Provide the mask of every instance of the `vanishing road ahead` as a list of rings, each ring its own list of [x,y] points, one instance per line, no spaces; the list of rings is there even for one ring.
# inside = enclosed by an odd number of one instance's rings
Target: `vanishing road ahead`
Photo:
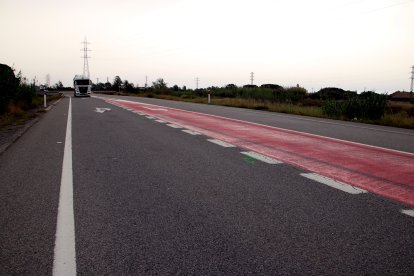
[[[414,130],[409,130],[272,113],[260,111],[141,98],[96,95],[91,98],[72,98],[67,96],[48,112],[0,157],[0,274],[61,275],[78,275],[219,274],[228,275],[259,274],[323,274],[414,275]]]

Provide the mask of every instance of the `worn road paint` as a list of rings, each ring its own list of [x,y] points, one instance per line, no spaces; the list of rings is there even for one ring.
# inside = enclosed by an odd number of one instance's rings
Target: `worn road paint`
[[[414,217],[414,209],[406,209],[404,210],[405,209],[401,210],[401,214],[402,213],[409,216]]]
[[[105,111],[109,111],[112,109],[108,108],[99,108],[97,107],[95,111],[95,112],[100,113],[104,113]]]
[[[327,137],[234,119],[213,115],[124,100],[106,98],[108,103],[126,106],[145,113],[149,115],[200,133],[206,136],[226,142],[247,150],[256,152],[269,157],[314,173],[322,175],[353,186],[414,206],[414,154]],[[161,108],[169,111],[144,109],[144,107]]]
[[[183,127],[173,124],[167,124],[167,126],[178,129],[181,129]]]
[[[255,152],[250,151],[248,152],[242,152],[240,153],[250,157],[263,162],[270,164],[280,164],[284,162],[282,162],[274,159],[263,155]]]
[[[156,119],[154,117],[150,116],[145,116],[146,118],[151,119]]]
[[[69,107],[66,132],[62,171],[60,191],[59,201],[57,222],[54,253],[53,275],[76,275],[76,262],[74,217],[73,202],[73,180],[72,157],[72,122],[71,99],[69,97]]]
[[[200,133],[192,130],[185,129],[181,131],[183,131],[183,132],[193,135],[202,135]]]
[[[337,189],[351,194],[357,194],[366,193],[368,192],[364,190],[345,183],[340,182],[320,175],[313,173],[301,173],[300,175],[307,178],[326,185]]]
[[[166,121],[160,120],[155,120],[156,122],[161,123],[166,123]]]
[[[223,147],[235,147],[235,145],[229,143],[216,139],[207,139],[209,142],[219,145]]]

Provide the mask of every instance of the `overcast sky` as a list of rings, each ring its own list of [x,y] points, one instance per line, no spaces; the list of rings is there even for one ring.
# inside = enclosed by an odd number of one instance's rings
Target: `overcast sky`
[[[274,83],[284,86],[300,85],[311,91],[330,86],[361,92],[365,89],[391,93],[397,90],[409,90],[411,67],[414,63],[414,1],[403,0],[224,0],[50,0],[0,0],[0,61],[22,71],[23,75],[31,79],[36,76],[40,83],[46,83],[46,75],[50,73],[51,85],[61,80],[65,86],[72,86],[73,75],[82,73],[83,66],[81,42],[86,35],[91,50],[89,64],[92,81],[112,81],[116,75],[143,87],[147,75],[149,84],[157,78],[164,78],[170,87],[175,84],[195,88],[195,77],[200,78],[199,87],[221,86],[231,83],[242,85],[250,83],[250,72],[254,72],[254,84]]]

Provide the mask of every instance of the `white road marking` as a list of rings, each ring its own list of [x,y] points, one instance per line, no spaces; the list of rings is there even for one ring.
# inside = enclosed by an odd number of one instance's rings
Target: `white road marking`
[[[231,144],[220,140],[214,139],[207,139],[207,141],[211,142],[218,145],[225,147],[235,147],[235,146]]]
[[[104,113],[105,111],[109,111],[112,109],[108,108],[99,108],[97,107],[95,111],[96,112],[100,113]]]
[[[414,209],[402,209],[401,212],[402,213],[412,217],[414,217]]]
[[[138,111],[135,111],[133,112],[139,115],[145,115],[143,113]]]
[[[327,177],[314,173],[301,173],[300,175],[307,178],[318,182],[326,185],[340,190],[351,194],[356,194],[367,193],[367,191],[360,188],[355,187],[345,183],[331,179]]]
[[[241,154],[243,154],[253,158],[260,161],[270,164],[280,164],[284,163],[280,161],[263,155],[252,151],[248,151],[250,152],[241,152]]]
[[[183,131],[183,132],[193,135],[202,135],[200,133],[192,130],[185,129],[181,131]]]
[[[145,107],[146,106],[142,107],[149,110],[162,111],[169,111],[167,109],[161,108],[157,108]]]
[[[76,275],[76,262],[75,239],[74,214],[73,205],[73,181],[72,158],[72,122],[71,99],[70,97],[65,141],[63,161],[60,192],[59,201],[57,222],[54,253],[53,275]]]
[[[154,120],[157,122],[162,123],[166,123],[166,121],[160,120]]]
[[[154,117],[150,116],[145,116],[146,118],[151,119],[156,119]]]
[[[173,124],[167,124],[167,126],[178,129],[181,129],[183,127]]]

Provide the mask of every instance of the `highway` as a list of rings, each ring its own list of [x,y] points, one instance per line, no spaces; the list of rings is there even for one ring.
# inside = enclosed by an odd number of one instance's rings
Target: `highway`
[[[274,275],[283,274],[360,274],[413,275],[414,268],[414,131],[410,130],[225,107],[176,102],[155,99],[96,95],[91,98],[72,98],[68,95],[48,112],[0,157],[0,226],[0,274],[60,275],[147,274],[215,274],[233,275],[256,274]]]

